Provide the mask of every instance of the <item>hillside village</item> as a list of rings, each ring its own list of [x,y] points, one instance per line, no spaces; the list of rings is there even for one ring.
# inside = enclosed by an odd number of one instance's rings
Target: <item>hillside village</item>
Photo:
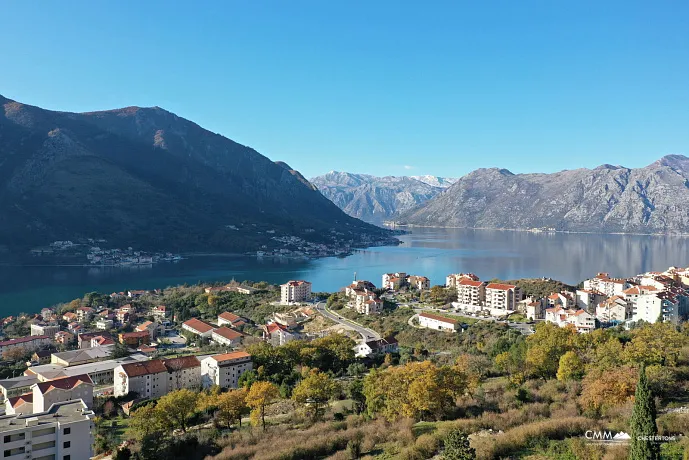
[[[369,281],[356,279],[336,293],[314,293],[310,281],[293,279],[279,286],[250,282],[171,288],[163,290],[131,290],[107,294],[91,293],[70,303],[42,309],[38,314],[2,318],[0,389],[0,431],[8,433],[1,447],[12,455],[27,451],[22,442],[33,429],[27,420],[38,420],[39,426],[55,426],[51,446],[64,443],[59,455],[81,458],[126,450],[145,457],[147,434],[117,434],[103,422],[115,418],[126,426],[137,426],[137,416],[182,395],[200,401],[248,396],[259,381],[276,387],[265,406],[252,406],[247,398],[242,407],[252,411],[252,424],[265,426],[267,417],[293,417],[300,413],[311,414],[312,422],[321,422],[326,412],[334,416],[361,411],[329,408],[340,398],[370,404],[368,396],[350,389],[354,382],[373,384],[379,373],[407,368],[434,372],[447,366],[466,379],[443,397],[460,407],[482,387],[484,392],[501,377],[507,389],[527,388],[533,376],[583,382],[586,396],[587,358],[578,348],[544,350],[556,354],[535,368],[529,357],[532,337],[589,336],[598,344],[605,336],[626,350],[653,326],[652,336],[665,337],[663,347],[676,347],[664,365],[674,370],[684,359],[678,350],[689,350],[689,338],[683,325],[689,313],[689,270],[672,267],[663,272],[649,272],[623,280],[602,272],[574,287],[553,292],[544,291],[552,280],[525,282],[482,281],[474,274],[449,274],[443,285],[432,285],[428,277],[400,272],[382,274],[380,288]],[[184,423],[176,429],[186,432],[186,423],[196,420],[201,428],[224,413],[211,403],[202,411],[189,409]],[[316,382],[330,388],[316,409],[310,384]],[[436,414],[424,413],[421,419],[453,420],[439,405]],[[246,414],[243,409],[233,417],[224,436],[230,435]],[[608,404],[579,402],[603,415]],[[576,371],[563,371],[563,356],[569,356]],[[471,437],[471,444],[490,453],[479,438]],[[227,450],[227,445],[214,438],[207,445]],[[491,344],[495,351],[477,348],[479,341]],[[626,379],[636,378],[632,368],[623,368]],[[400,415],[416,419],[422,414],[411,410]],[[69,428],[71,438],[56,434]],[[434,452],[442,450],[442,439],[438,439]],[[628,336],[627,342],[617,342],[616,336]],[[526,362],[515,356],[526,352]],[[653,370],[652,381],[662,378]],[[399,453],[414,447],[400,446]],[[45,455],[58,452],[52,446]],[[264,412],[269,405],[275,412]]]

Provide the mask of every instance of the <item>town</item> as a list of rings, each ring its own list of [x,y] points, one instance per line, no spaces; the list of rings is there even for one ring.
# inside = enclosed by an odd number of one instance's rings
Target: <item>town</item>
[[[689,343],[684,325],[689,313],[689,269],[672,267],[663,272],[651,272],[620,279],[601,272],[573,287],[549,279],[482,281],[472,273],[449,274],[441,285],[422,275],[402,272],[382,273],[379,288],[372,281],[356,279],[336,293],[314,292],[308,280],[290,280],[278,286],[248,281],[174,288],[86,294],[82,299],[1,320],[0,366],[0,450],[10,459],[31,452],[52,458],[130,457],[159,458],[152,451],[151,440],[185,451],[169,434],[195,433],[197,444],[205,432],[204,456],[228,451],[228,458],[250,458],[232,454],[238,441],[228,441],[248,414],[251,424],[264,430],[283,418],[304,417],[312,423],[323,423],[326,413],[336,421],[348,415],[362,417],[355,423],[363,430],[372,419],[452,420],[451,411],[463,414],[460,399],[467,404],[493,387],[511,391],[527,405],[544,398],[533,378],[578,383],[581,394],[569,421],[588,415],[607,416],[610,404],[623,404],[633,393],[637,371],[623,361],[628,352],[632,363],[646,360],[651,381],[660,394],[689,404],[689,389],[659,388],[669,381],[668,372],[678,373]],[[442,386],[442,372],[454,372],[462,378],[430,395],[418,408],[410,401],[398,406],[387,392],[397,372],[411,372]],[[437,427],[437,437],[421,438],[431,447],[394,441],[394,427],[387,425],[379,441],[398,454],[415,450],[433,456],[450,445],[449,434]],[[492,458],[501,442],[497,431],[516,429],[508,423],[479,423],[468,440],[482,458]],[[598,362],[589,355],[604,345],[610,349],[610,377],[598,372]],[[614,394],[598,388],[606,378],[631,383]],[[363,453],[366,449],[350,436],[344,442],[349,450]],[[496,431],[482,434],[489,425]]]

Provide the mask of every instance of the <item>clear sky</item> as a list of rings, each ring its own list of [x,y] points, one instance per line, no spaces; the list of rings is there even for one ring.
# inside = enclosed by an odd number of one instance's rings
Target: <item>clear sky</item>
[[[114,108],[131,105],[160,106],[304,172],[307,177],[333,170],[389,175],[420,174],[458,176],[480,167],[502,166],[515,172],[552,171],[610,163],[634,167],[647,165],[667,153],[689,154],[689,1],[647,1],[443,1],[331,0],[115,1],[69,0],[61,2],[7,1],[0,3],[0,95],[53,110],[84,111]]]

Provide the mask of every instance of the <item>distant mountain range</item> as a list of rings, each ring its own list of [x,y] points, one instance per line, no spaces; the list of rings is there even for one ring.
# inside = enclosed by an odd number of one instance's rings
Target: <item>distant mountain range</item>
[[[689,233],[689,158],[681,155],[669,155],[643,168],[632,169],[621,166],[603,165],[594,169],[578,169],[549,174],[515,174],[505,169],[479,169],[459,179],[442,193],[397,216],[395,220],[407,225],[507,229],[523,229],[550,228],[561,231],[616,233],[653,233],[664,234]]]
[[[73,240],[83,238],[104,238],[111,247],[133,247],[145,250],[192,251],[243,251],[278,245],[274,237],[293,236],[313,242],[337,246],[363,246],[393,241],[389,232],[348,216],[324,197],[299,173],[284,163],[276,163],[250,148],[208,131],[193,123],[158,107],[148,108],[133,107],[93,113],[72,113],[51,111],[19,103],[0,96],[0,251],[20,251],[57,240]]]
[[[332,171],[324,175],[313,178],[309,181],[318,188],[322,194],[351,216],[373,223],[380,224],[436,196],[456,180],[433,176],[406,176],[396,177],[392,176],[378,177],[371,175]]]

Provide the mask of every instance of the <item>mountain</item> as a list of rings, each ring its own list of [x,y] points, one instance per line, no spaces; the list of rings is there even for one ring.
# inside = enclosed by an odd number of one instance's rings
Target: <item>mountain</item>
[[[392,176],[380,177],[370,175],[331,171],[324,175],[312,178],[311,182],[329,199],[348,214],[368,222],[380,224],[401,212],[408,210],[442,192],[454,180],[432,176],[396,177]]]
[[[410,225],[510,229],[552,228],[563,231],[615,233],[689,233],[689,158],[681,155],[669,155],[643,168],[632,169],[620,166],[603,165],[593,169],[577,169],[548,174],[514,174],[504,169],[479,169],[459,179],[443,193],[397,217],[398,222]]]
[[[359,246],[391,242],[390,233],[348,216],[320,194],[302,175],[284,163],[275,163],[252,149],[206,130],[194,123],[158,107],[149,108],[133,107],[92,113],[72,113],[51,111],[19,103],[0,96],[0,249],[17,251],[59,240],[102,238],[112,247],[132,247],[144,250],[191,251],[205,252],[254,250],[264,245],[276,246],[275,236],[295,236],[316,243]]]

